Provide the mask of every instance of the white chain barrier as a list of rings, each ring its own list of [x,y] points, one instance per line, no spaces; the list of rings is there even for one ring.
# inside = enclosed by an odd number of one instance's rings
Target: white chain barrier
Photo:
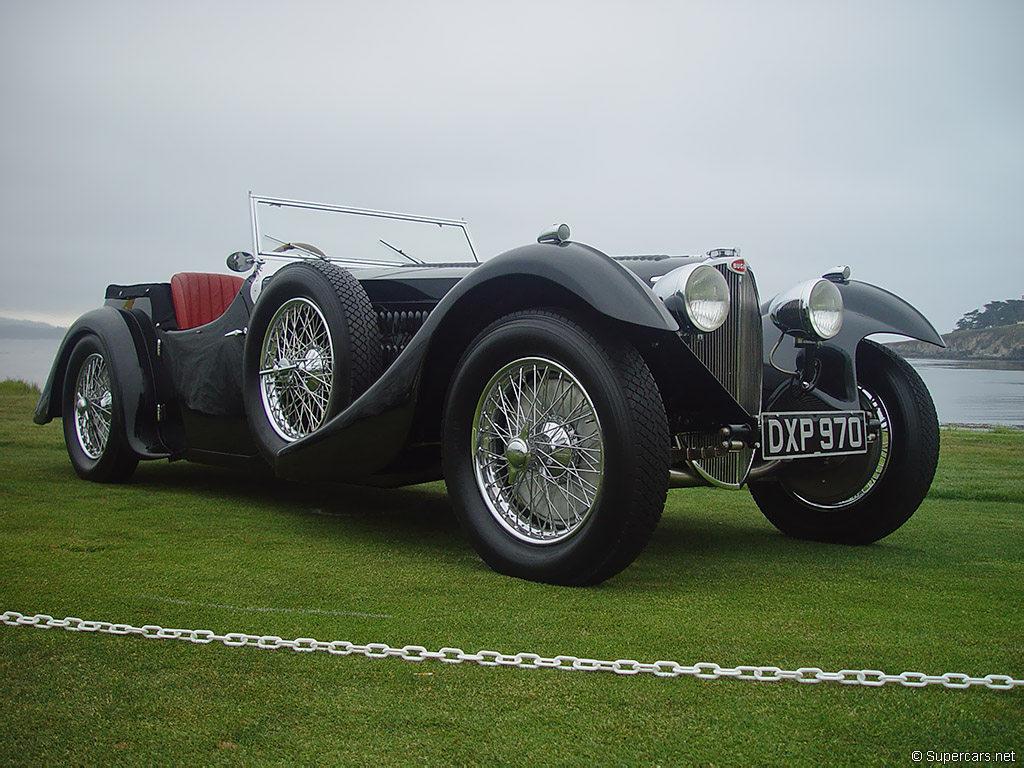
[[[976,685],[1003,692],[1024,686],[1024,679],[992,674],[982,677],[974,677],[960,673],[929,675],[919,672],[905,672],[894,675],[877,670],[842,670],[830,673],[812,666],[787,671],[775,666],[739,666],[731,668],[704,662],[688,666],[672,661],[641,662],[629,659],[606,661],[564,655],[545,657],[531,653],[506,654],[484,650],[469,654],[458,648],[442,648],[434,652],[413,644],[395,648],[383,643],[359,645],[344,641],[322,641],[311,638],[283,639],[277,636],[263,636],[234,632],[221,635],[208,630],[169,629],[154,625],[137,626],[69,617],[60,620],[44,614],[26,616],[15,611],[0,613],[0,620],[5,625],[122,635],[136,635],[149,639],[181,640],[197,644],[221,643],[227,647],[285,648],[302,653],[322,651],[339,656],[360,655],[374,660],[393,657],[412,662],[422,662],[428,659],[450,664],[471,663],[489,667],[504,666],[531,669],[556,669],[572,671],[611,672],[620,675],[648,674],[665,678],[686,676],[707,680],[727,678],[765,682],[788,680],[806,684],[826,682],[874,687],[894,682],[914,689],[936,684],[953,689],[966,689]]]

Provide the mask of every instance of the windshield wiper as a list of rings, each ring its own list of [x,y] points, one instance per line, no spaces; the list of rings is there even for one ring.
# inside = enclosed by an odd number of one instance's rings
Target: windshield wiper
[[[379,239],[379,242],[388,248],[394,251],[412,262],[421,265],[425,263],[407,254],[399,248],[389,243],[382,239]]]

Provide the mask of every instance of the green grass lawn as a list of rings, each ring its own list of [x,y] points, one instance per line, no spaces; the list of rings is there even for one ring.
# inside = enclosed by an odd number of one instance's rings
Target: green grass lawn
[[[904,528],[873,547],[853,548],[787,540],[765,521],[746,492],[672,490],[662,524],[635,565],[598,588],[576,589],[533,584],[496,575],[477,558],[456,526],[442,483],[392,491],[289,484],[188,464],[145,463],[124,487],[80,482],[64,454],[60,421],[39,428],[30,422],[37,394],[18,384],[2,383],[0,398],[0,611],[265,635],[541,654],[744,665],[1013,675],[1024,676],[1024,432],[944,432],[939,474],[924,505]],[[1015,752],[1024,763],[1024,691],[923,689],[668,678],[406,662],[0,626],[0,760],[9,764],[286,764],[912,765],[911,752]]]

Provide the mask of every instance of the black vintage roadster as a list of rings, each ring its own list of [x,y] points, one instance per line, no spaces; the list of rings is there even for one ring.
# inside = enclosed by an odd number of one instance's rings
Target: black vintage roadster
[[[909,304],[882,289],[853,280],[842,266],[760,304],[754,275],[736,250],[715,250],[697,258],[661,255],[613,257],[571,240],[568,226],[553,226],[533,243],[479,263],[464,222],[250,196],[254,252],[231,254],[228,267],[248,277],[183,272],[166,283],[108,286],[105,304],[74,322],[60,348],[34,418],[41,425],[60,415],[71,464],[81,477],[100,482],[126,481],[141,459],[183,459],[223,465],[252,464],[285,478],[395,486],[445,478],[457,515],[477,551],[495,570],[527,579],[569,585],[597,584],[628,566],[651,538],[671,486],[748,487],[766,517],[787,535],[824,541],[866,545],[895,531],[914,513],[931,485],[940,436],[931,396],[911,366],[867,336],[886,332],[943,345],[933,326]]]

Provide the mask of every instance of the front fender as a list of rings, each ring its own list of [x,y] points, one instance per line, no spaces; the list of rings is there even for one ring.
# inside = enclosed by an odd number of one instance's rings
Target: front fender
[[[643,327],[674,332],[680,329],[678,324],[666,307],[635,274],[597,249],[579,242],[531,244],[505,252],[485,262],[457,284],[438,308],[456,303],[464,296],[488,281],[513,275],[534,277],[554,283],[570,292],[601,314],[616,320]]]
[[[844,303],[844,321],[842,331],[831,341],[834,345],[844,348],[854,348],[866,336],[878,333],[887,333],[904,336],[945,348],[945,343],[933,326],[922,313],[899,296],[877,286],[857,281],[838,284]]]
[[[855,407],[859,401],[857,393],[856,354],[860,342],[868,336],[881,333],[894,334],[945,347],[945,343],[934,327],[921,312],[900,297],[882,288],[859,281],[836,282],[843,298],[844,308],[843,327],[837,336],[822,344],[820,356],[829,369],[817,388],[846,407]],[[792,337],[784,338],[782,333],[771,320],[767,311],[770,301],[762,304],[762,318],[765,361],[764,385],[766,397],[791,378],[777,369],[797,370],[799,352]]]
[[[63,397],[68,361],[75,346],[84,336],[95,335],[104,347],[113,385],[117,387],[127,439],[133,451],[145,458],[164,457],[168,455],[160,443],[156,430],[155,407],[151,384],[140,361],[139,345],[130,327],[131,319],[126,311],[105,306],[87,313],[73,323],[61,343],[32,420],[38,424],[46,424],[56,417],[62,417]]]

